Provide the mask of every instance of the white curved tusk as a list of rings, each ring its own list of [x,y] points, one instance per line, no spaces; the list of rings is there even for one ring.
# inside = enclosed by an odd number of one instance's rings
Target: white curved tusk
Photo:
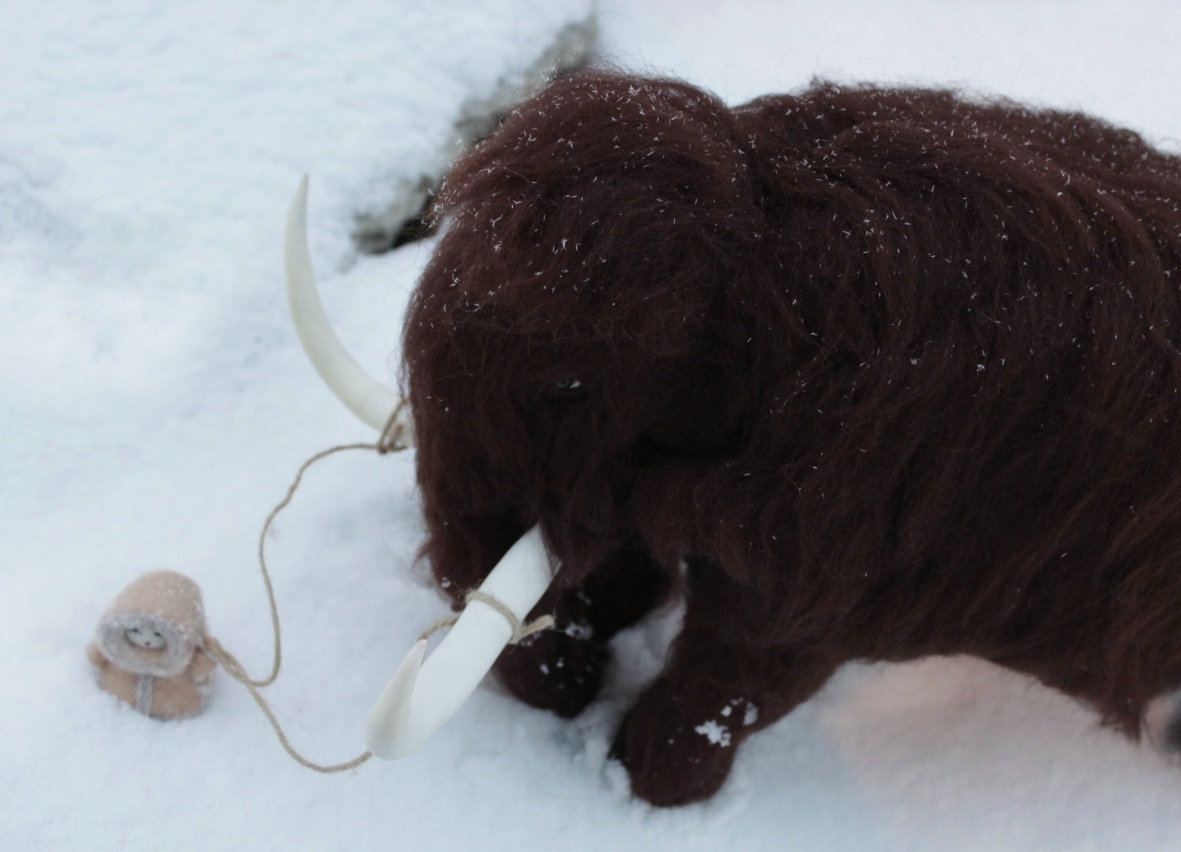
[[[384,430],[398,402],[397,397],[385,386],[368,375],[347,352],[332,329],[319,297],[307,243],[306,232],[308,177],[304,175],[288,212],[285,235],[285,263],[289,306],[300,342],[316,370],[335,395],[359,418],[379,431]]]
[[[439,647],[422,663],[427,640],[420,640],[408,653],[371,710],[366,727],[366,745],[374,755],[393,760],[413,752],[455,714],[480,683],[510,639],[514,630],[503,614],[478,599],[471,600]],[[522,622],[549,586],[553,575],[549,554],[538,526],[534,526],[513,545],[479,588],[482,592],[500,601]]]
[[[370,751],[377,756],[393,760],[415,750],[456,713],[477,686],[512,637],[513,629],[503,614],[480,600],[471,600],[438,649],[423,663],[427,641],[421,639],[407,654],[370,712],[365,737]],[[330,389],[357,417],[382,432],[399,403],[394,393],[366,374],[344,348],[329,324],[318,294],[306,238],[307,176],[301,181],[288,213],[285,238],[285,259],[289,305],[299,339],[312,364]],[[550,559],[539,528],[535,526],[513,545],[479,588],[481,592],[500,601],[522,622],[547,589],[553,577]],[[412,443],[413,426],[408,407],[402,406],[402,443]]]

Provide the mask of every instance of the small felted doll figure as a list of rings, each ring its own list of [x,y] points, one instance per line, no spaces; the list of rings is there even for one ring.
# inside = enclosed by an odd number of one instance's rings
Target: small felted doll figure
[[[87,648],[88,658],[96,668],[99,686],[148,716],[164,719],[176,719],[194,716],[204,710],[214,661],[204,650],[205,622],[200,591],[195,582],[180,573],[157,571],[142,575],[123,590],[100,620],[94,641]]]

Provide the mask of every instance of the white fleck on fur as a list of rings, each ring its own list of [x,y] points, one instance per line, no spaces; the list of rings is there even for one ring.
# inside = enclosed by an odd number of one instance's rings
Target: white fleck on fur
[[[731,734],[729,728],[721,724],[714,720],[710,720],[698,726],[693,731],[704,736],[709,740],[711,744],[723,747],[729,747],[731,743]]]
[[[730,700],[721,710],[721,715],[726,718],[730,717],[736,708],[745,705],[743,713],[742,726],[749,726],[756,723],[759,715],[757,705],[741,697]]]
[[[570,623],[564,628],[563,632],[568,636],[577,640],[590,640],[593,636],[594,630],[589,624],[583,623]]]

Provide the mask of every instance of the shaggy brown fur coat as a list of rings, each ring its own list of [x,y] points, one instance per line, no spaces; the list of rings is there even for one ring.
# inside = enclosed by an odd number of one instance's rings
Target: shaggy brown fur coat
[[[1009,102],[971,103],[945,91],[821,86],[732,108],[683,82],[590,72],[559,80],[515,111],[494,134],[453,168],[438,203],[449,225],[413,299],[404,338],[405,380],[420,438],[417,462],[430,538],[423,549],[441,586],[459,600],[527,527],[539,520],[562,567],[542,609],[556,609],[560,628],[501,656],[499,676],[524,701],[574,716],[596,695],[612,634],[643,617],[684,575],[685,623],[663,670],[624,718],[613,747],[639,796],[662,805],[707,798],[725,781],[739,743],[810,697],[843,662],[969,653],[1028,674],[1094,706],[1105,723],[1137,736],[1147,701],[1181,685],[1181,159],[1152,149],[1137,135],[1079,114],[1031,110]]]

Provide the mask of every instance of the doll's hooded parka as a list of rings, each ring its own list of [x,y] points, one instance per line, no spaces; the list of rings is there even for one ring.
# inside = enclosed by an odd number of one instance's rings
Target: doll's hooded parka
[[[193,717],[204,709],[214,662],[204,650],[205,622],[200,590],[191,579],[175,572],[159,571],[143,575],[124,589],[100,620],[94,641],[87,647],[88,657],[96,668],[99,686],[149,716],[164,719]]]

